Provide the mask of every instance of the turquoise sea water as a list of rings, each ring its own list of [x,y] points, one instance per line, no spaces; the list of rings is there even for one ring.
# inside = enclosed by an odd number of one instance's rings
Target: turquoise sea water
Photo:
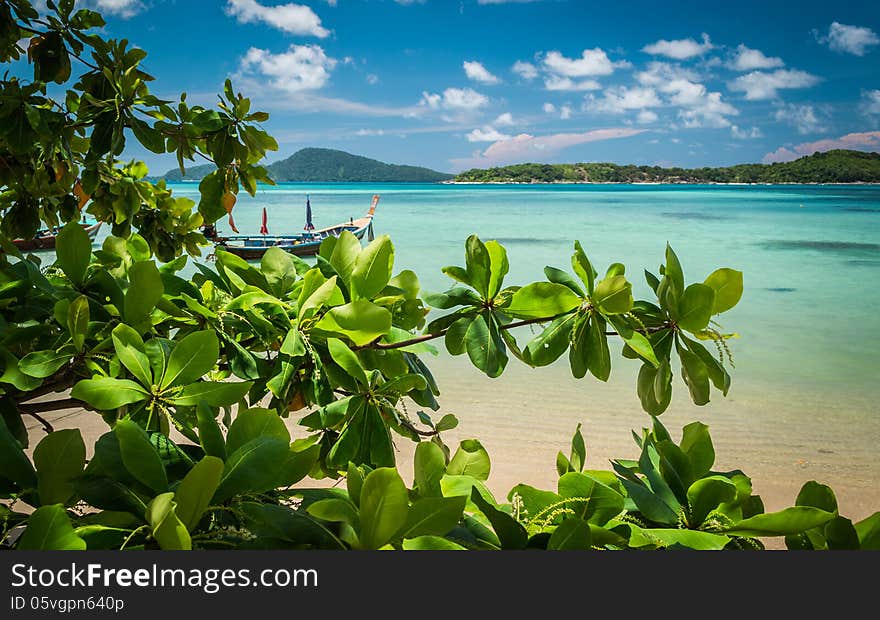
[[[472,233],[504,243],[511,261],[507,284],[523,284],[542,278],[545,264],[568,269],[574,240],[580,241],[600,273],[614,260],[625,264],[637,298],[649,296],[642,269],[657,272],[667,240],[681,259],[687,282],[701,281],[715,268],[725,266],[744,271],[745,291],[740,305],[720,318],[724,329],[741,334],[731,345],[736,363],[730,396],[698,409],[688,403],[680,382],[668,417],[671,427],[700,418],[716,429],[716,441],[738,452],[731,459],[743,458],[769,470],[784,472],[789,465],[805,469],[801,481],[821,475],[861,480],[865,488],[877,486],[880,470],[874,460],[880,433],[878,421],[880,314],[880,186],[813,186],[523,185],[286,184],[260,189],[255,198],[241,197],[234,213],[241,233],[258,233],[262,207],[267,207],[269,233],[292,233],[303,230],[306,194],[309,198],[318,228],[365,214],[373,194],[382,196],[374,220],[375,234],[389,233],[396,247],[395,268],[415,270],[425,290],[443,290],[452,282],[439,271],[443,265],[464,264],[464,240]],[[470,419],[494,426],[497,436],[523,442],[510,450],[534,451],[551,471],[556,450],[564,446],[578,421],[597,426],[613,413],[622,416],[614,431],[628,447],[628,430],[649,421],[639,410],[633,380],[638,364],[617,360],[611,387],[572,381],[565,362],[539,370],[515,368],[498,380],[481,379],[464,358],[452,360],[442,354],[436,362],[442,389],[455,380],[474,394],[470,399],[453,390],[451,400],[462,422],[462,434],[482,436],[490,434]],[[175,192],[197,198],[196,184],[175,184]],[[538,429],[550,426],[552,432],[542,439]],[[221,219],[220,232],[231,232]]]

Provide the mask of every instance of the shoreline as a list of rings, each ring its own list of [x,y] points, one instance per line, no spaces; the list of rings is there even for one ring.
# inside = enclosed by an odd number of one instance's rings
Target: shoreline
[[[774,186],[880,186],[880,182],[785,182],[771,183],[723,182],[700,181],[688,182],[662,181],[537,181],[528,182],[514,181],[443,181],[436,184],[449,185],[674,185],[678,186],[685,185],[751,186],[767,187]]]

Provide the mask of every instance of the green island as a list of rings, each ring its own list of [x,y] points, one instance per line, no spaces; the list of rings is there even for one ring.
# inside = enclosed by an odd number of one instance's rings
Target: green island
[[[690,169],[676,167],[670,168],[602,163],[547,164],[529,163],[483,169],[471,169],[456,175],[452,182],[459,183],[603,183],[732,184],[787,184],[880,183],[880,153],[838,149],[805,156],[790,162],[766,164],[742,164],[726,167],[706,167]]]
[[[299,150],[288,158],[266,165],[269,178],[276,182],[349,182],[432,183],[452,179],[453,175],[415,166],[390,164],[338,150],[322,148],[305,148]],[[183,172],[178,169],[170,170],[161,177],[167,181],[200,180],[214,169],[211,164],[189,167]]]
[[[595,266],[580,243],[572,239],[567,266],[546,266],[539,281],[510,284],[508,254],[501,243],[471,235],[462,242],[463,265],[442,266],[450,287],[441,293],[425,293],[415,272],[394,269],[395,246],[386,234],[364,245],[350,233],[325,239],[313,264],[273,247],[254,265],[216,247],[213,263],[202,229],[233,212],[240,191],[255,195],[257,182],[274,182],[260,162],[279,145],[263,127],[269,119],[227,80],[216,109],[158,98],[148,90],[153,77],[140,67],[146,52],[102,35],[103,17],[70,1],[48,2],[49,20],[22,0],[0,1],[0,61],[9,62],[24,56],[19,42],[27,32],[33,77],[0,79],[0,472],[0,547],[16,550],[363,549],[411,550],[762,550],[771,538],[791,550],[880,549],[880,511],[856,522],[841,513],[831,487],[806,479],[792,506],[768,512],[744,470],[718,467],[709,427],[695,420],[673,434],[660,420],[677,389],[698,407],[729,392],[732,337],[715,320],[741,302],[745,274],[724,266],[694,279],[670,246],[658,241],[659,267],[630,269],[620,262]],[[490,456],[476,437],[448,447],[443,436],[459,422],[453,415],[437,416],[439,388],[425,360],[440,346],[492,379],[516,362],[538,369],[562,359],[575,379],[609,380],[614,359],[639,367],[635,388],[645,425],[632,433],[639,457],[614,459],[605,470],[586,468],[586,440],[577,426],[556,458],[557,483],[543,490],[524,482],[496,497],[488,487]],[[175,195],[163,180],[151,181],[144,163],[120,161],[127,143],[177,156],[180,166],[210,160],[212,168],[199,181],[199,202]],[[13,242],[31,239],[45,227],[60,230],[53,255],[24,254]],[[100,434],[62,427],[56,411],[80,409],[102,425]],[[86,214],[111,231],[97,248],[81,223]],[[397,461],[394,440],[416,444],[411,468]],[[633,298],[635,277],[649,285],[646,299]],[[74,77],[70,65],[78,60],[87,68]]]

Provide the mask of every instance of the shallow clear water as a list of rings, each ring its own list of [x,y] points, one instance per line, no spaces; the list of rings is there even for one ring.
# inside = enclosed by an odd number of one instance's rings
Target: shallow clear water
[[[880,509],[880,465],[876,459],[880,430],[877,347],[880,337],[880,186],[685,186],[639,185],[474,186],[456,185],[287,184],[260,189],[255,199],[242,195],[234,213],[241,233],[258,233],[263,206],[267,207],[270,234],[294,233],[303,230],[306,194],[310,196],[315,223],[319,228],[365,214],[373,194],[382,195],[374,220],[375,234],[389,233],[396,247],[395,268],[416,270],[425,290],[443,290],[452,283],[439,271],[443,265],[464,265],[464,241],[470,233],[505,244],[511,262],[507,284],[523,284],[542,278],[545,264],[569,269],[573,241],[579,239],[600,273],[612,261],[625,263],[637,297],[648,298],[642,269],[657,272],[667,240],[679,256],[688,282],[701,281],[718,266],[744,271],[745,291],[740,306],[721,317],[724,329],[742,336],[731,342],[736,364],[731,392],[725,399],[715,392],[708,407],[692,406],[679,379],[672,405],[663,418],[672,432],[698,418],[711,426],[720,464],[759,472],[756,488],[771,495],[768,507],[790,505],[804,480],[816,479],[834,486],[854,517]],[[451,437],[478,436],[494,456],[497,490],[519,482],[553,485],[555,452],[566,447],[576,423],[583,422],[592,466],[607,467],[607,458],[635,456],[629,431],[649,423],[635,396],[636,363],[617,357],[610,385],[602,386],[592,379],[573,381],[564,360],[546,369],[528,369],[514,361],[501,379],[485,379],[466,361],[443,354],[429,362],[441,385],[443,411],[456,413],[462,421]],[[198,199],[196,184],[175,184],[175,192]],[[231,232],[222,220],[219,231]]]

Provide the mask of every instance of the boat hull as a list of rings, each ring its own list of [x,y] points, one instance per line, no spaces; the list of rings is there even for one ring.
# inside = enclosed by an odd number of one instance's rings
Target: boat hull
[[[30,239],[16,239],[12,242],[18,250],[24,252],[32,251],[51,250],[55,249],[57,240],[57,233],[46,230],[40,231],[37,235]],[[84,226],[84,229],[87,233],[91,241],[94,241],[100,228],[102,223],[100,222],[88,226]]]
[[[249,238],[249,243],[239,244],[233,239],[222,240],[216,244],[216,248],[236,255],[245,260],[260,260],[267,250],[273,247],[277,247],[291,254],[302,257],[313,256],[318,254],[322,240],[286,243],[284,238],[273,238],[266,240],[259,238]],[[351,231],[357,239],[362,239],[366,233],[367,227]]]

